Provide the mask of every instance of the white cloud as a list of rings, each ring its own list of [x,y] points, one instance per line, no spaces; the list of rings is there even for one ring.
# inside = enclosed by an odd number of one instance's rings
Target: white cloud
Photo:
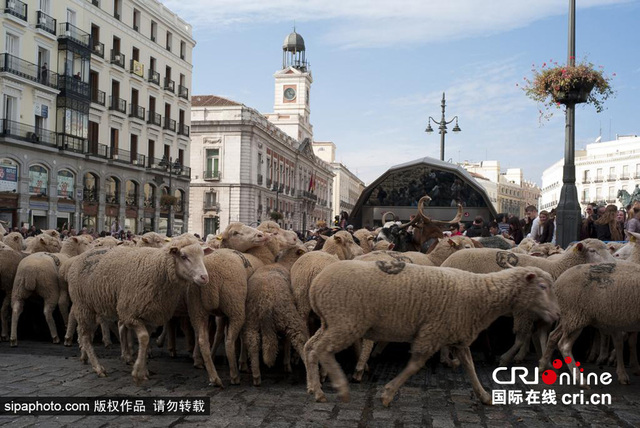
[[[546,17],[567,14],[568,4],[557,0],[517,1],[509,0],[496,0],[488,2],[473,0],[426,1],[422,0],[309,0],[305,1],[293,0],[245,0],[241,2],[234,0],[163,0],[164,4],[196,27],[212,31],[223,31],[230,27],[269,23],[315,22],[320,20],[327,23],[324,37],[330,44],[345,48],[356,47],[382,47],[406,44],[418,44],[500,33],[523,27]],[[633,0],[583,0],[577,3],[580,9],[628,2]]]

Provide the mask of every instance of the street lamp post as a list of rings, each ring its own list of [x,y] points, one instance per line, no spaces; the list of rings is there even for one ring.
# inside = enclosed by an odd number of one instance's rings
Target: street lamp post
[[[451,123],[455,120],[455,127],[451,130],[455,133],[462,131],[458,125],[458,116],[454,116],[451,120],[447,121],[445,118],[445,108],[446,104],[445,99],[445,94],[443,91],[443,95],[441,103],[442,112],[442,116],[440,122],[436,121],[433,117],[429,116],[428,125],[425,132],[429,133],[433,132],[433,128],[431,126],[431,120],[434,124],[439,125],[439,132],[441,136],[440,159],[441,161],[445,161],[444,160],[445,135],[447,132],[447,125]]]
[[[174,169],[176,175],[183,171],[183,167],[177,158],[174,164],[172,157],[167,160],[165,155],[159,163],[159,165],[169,172],[169,195],[173,195],[172,184],[172,178]],[[172,219],[173,221],[172,212],[173,204],[169,204],[169,215],[167,227],[167,236],[170,237],[172,236]]]
[[[566,103],[565,132],[565,151],[563,173],[563,184],[558,204],[556,221],[558,229],[556,235],[558,244],[564,248],[579,238],[580,216],[581,211],[578,199],[577,189],[575,183],[575,103]],[[569,0],[569,23],[568,46],[568,66],[575,66],[575,0]]]

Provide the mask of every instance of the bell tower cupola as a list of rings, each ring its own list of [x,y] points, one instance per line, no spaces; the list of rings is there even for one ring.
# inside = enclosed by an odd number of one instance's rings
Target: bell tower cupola
[[[282,69],[286,69],[288,67],[293,67],[303,72],[307,72],[308,64],[305,57],[305,45],[304,40],[301,35],[296,32],[294,27],[294,31],[286,37],[283,44],[283,56]]]

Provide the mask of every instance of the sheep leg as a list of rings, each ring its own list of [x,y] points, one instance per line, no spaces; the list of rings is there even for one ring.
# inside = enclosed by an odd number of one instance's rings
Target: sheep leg
[[[262,354],[264,363],[268,367],[273,367],[277,356],[278,348],[278,339],[276,329],[273,320],[270,318],[262,321],[260,328],[261,339],[262,343]]]
[[[222,381],[218,375],[212,360],[211,350],[209,341],[208,320],[208,316],[202,317],[196,320],[192,315],[191,322],[195,329],[197,342],[194,348],[194,365],[197,364],[196,354],[200,354],[209,377],[209,383],[212,385],[223,387]]]
[[[522,347],[523,343],[523,339],[521,334],[516,334],[515,341],[511,348],[500,357],[499,364],[501,366],[507,366],[513,359],[517,351]]]
[[[545,322],[544,324],[539,326],[534,330],[533,337],[533,341],[537,357],[539,358],[544,352],[548,340],[548,336],[549,330],[551,326]]]
[[[12,299],[12,315],[11,324],[10,347],[17,347],[17,328],[18,322],[23,310],[24,306],[24,301],[20,299]]]
[[[10,320],[11,296],[9,292],[7,292],[3,300],[0,315],[2,325],[1,330],[0,341],[7,341],[9,338],[10,324]]]
[[[579,371],[575,363],[575,359],[572,353],[573,345],[584,328],[580,327],[570,332],[566,331],[563,333],[562,337],[558,343],[558,347],[566,363],[567,357],[570,358],[569,363],[567,363],[567,368],[570,373],[575,373]],[[586,384],[581,384],[580,387],[582,388],[589,389],[589,386]]]
[[[305,363],[306,361],[307,377],[307,394],[314,394],[316,402],[327,402],[326,397],[321,387],[319,369],[319,361],[316,349],[317,343],[321,338],[324,333],[324,328],[322,325],[311,338],[307,342],[304,346],[303,354]]]
[[[375,348],[375,349],[370,356],[374,358],[380,355],[384,350],[388,344],[388,342],[377,342]]]
[[[562,323],[559,323],[557,327],[552,331],[550,335],[543,354],[539,361],[539,371],[541,372],[545,370],[549,366],[549,362],[554,350],[555,350],[561,337],[563,333]]]
[[[471,381],[473,390],[481,402],[486,405],[492,405],[492,400],[491,395],[484,389],[479,380],[476,373],[474,364],[470,350],[470,348],[465,346],[456,348],[457,352],[456,353]]]
[[[131,347],[128,338],[128,330],[124,324],[120,322],[118,324],[119,337],[121,348],[121,357],[123,361],[127,364],[132,364],[133,360],[131,352]]]
[[[518,352],[514,357],[514,362],[519,363],[523,361],[528,353],[530,348],[530,344],[532,339],[532,332],[530,331],[524,334],[524,338],[522,341],[522,343]]]
[[[287,373],[292,373],[291,358],[291,350],[292,346],[291,341],[287,336],[284,340],[283,359],[284,371]]]
[[[638,332],[633,332],[629,334],[628,342],[630,350],[629,360],[630,368],[633,374],[637,376],[640,375],[640,365],[638,361],[637,348],[637,342]]]
[[[72,346],[73,340],[74,335],[77,327],[77,323],[75,315],[73,308],[72,308],[69,314],[69,316],[65,335],[64,344],[67,347]]]
[[[589,351],[587,359],[588,362],[592,362],[596,361],[599,347],[600,347],[601,335],[599,330],[595,329],[593,337]]]
[[[90,315],[86,314],[76,314],[79,318],[77,327],[78,333],[78,339],[82,352],[81,359],[84,363],[87,359],[91,362],[92,367],[99,377],[106,377],[106,370],[99,362],[92,344],[92,336],[96,328],[95,315]]]
[[[111,337],[111,331],[110,327],[109,322],[104,320],[99,316],[98,315],[97,320],[101,326],[102,340],[105,347],[106,348],[110,348],[112,344]]]
[[[251,327],[245,326],[243,337],[244,337],[243,343],[243,347],[247,350],[249,357],[254,386],[261,386],[260,359],[260,334],[252,325]]]
[[[353,376],[353,380],[357,382],[361,382],[365,370],[367,366],[367,361],[368,361],[374,346],[375,342],[367,339],[362,340],[361,350],[355,370]]]
[[[354,330],[343,330],[339,327],[331,330],[325,330],[325,332],[316,343],[312,354],[316,354],[318,359],[326,369],[332,384],[333,388],[337,390],[339,399],[344,402],[349,402],[350,396],[348,381],[345,374],[335,359],[335,353],[345,349],[353,343],[353,336],[348,332]]]
[[[601,331],[600,332],[601,336],[599,356],[596,362],[597,365],[601,365],[605,364],[609,355],[609,345],[611,336]]]
[[[60,343],[60,340],[58,336],[57,329],[53,316],[53,312],[55,309],[58,301],[57,297],[56,299],[52,301],[48,299],[44,301],[44,307],[43,311],[52,339],[53,343],[56,344]]]
[[[193,351],[195,339],[194,336],[194,332],[188,317],[180,317],[180,325],[181,329],[184,334],[187,348],[186,349],[189,354]]]
[[[223,339],[227,322],[227,318],[222,316],[215,316],[216,325],[216,329],[213,343],[211,346],[211,355],[215,356],[218,348]]]
[[[149,334],[144,322],[136,321],[128,325],[128,327],[134,330],[138,339],[138,355],[133,367],[132,374],[133,379],[136,385],[140,385],[141,381],[148,380],[149,373],[147,367],[147,355],[149,344]]]
[[[176,327],[175,318],[173,318],[165,324],[165,328],[167,328],[167,349],[170,357],[175,358],[177,354],[176,349]]]
[[[609,354],[608,360],[607,361],[609,366],[614,366],[612,365],[616,364],[617,352],[614,343],[614,347]],[[624,344],[624,340],[623,338],[623,342]]]
[[[417,352],[417,349],[412,349],[411,357],[407,365],[400,374],[385,385],[382,395],[382,403],[385,407],[389,406],[398,390],[408,379],[419,371],[425,364],[428,359],[436,351],[430,349],[425,352]]]
[[[58,307],[62,316],[64,322],[65,328],[68,324],[69,314],[70,300],[69,295],[67,290],[60,290],[58,301]]]
[[[164,324],[164,325],[161,333],[156,340],[156,345],[160,348],[162,348],[164,346],[164,342],[167,334],[167,327],[170,321]]]
[[[631,382],[625,368],[623,355],[624,347],[623,332],[618,331],[612,334],[612,338],[614,345],[616,353],[617,365],[616,372],[618,377],[618,381],[620,384],[627,385]]]
[[[455,358],[451,359],[451,352],[448,346],[443,346],[440,351],[440,362],[445,365],[451,368],[455,368],[459,366],[460,362],[456,359]]]
[[[240,380],[236,356],[236,342],[240,334],[244,320],[244,313],[242,317],[229,319],[225,344],[225,348],[230,368],[230,381],[232,385],[236,385],[240,384]]]
[[[247,363],[249,357],[248,356],[248,351],[243,339],[240,342],[240,356],[238,361],[239,371],[247,373],[249,369]]]

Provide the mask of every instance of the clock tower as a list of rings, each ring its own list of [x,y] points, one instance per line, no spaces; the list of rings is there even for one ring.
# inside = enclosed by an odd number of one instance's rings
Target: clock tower
[[[282,68],[274,74],[275,82],[275,90],[274,113],[267,115],[268,119],[297,141],[301,141],[307,138],[313,140],[313,130],[309,120],[310,114],[310,87],[313,80],[305,54],[305,46],[303,38],[295,30],[285,38],[283,45]]]

